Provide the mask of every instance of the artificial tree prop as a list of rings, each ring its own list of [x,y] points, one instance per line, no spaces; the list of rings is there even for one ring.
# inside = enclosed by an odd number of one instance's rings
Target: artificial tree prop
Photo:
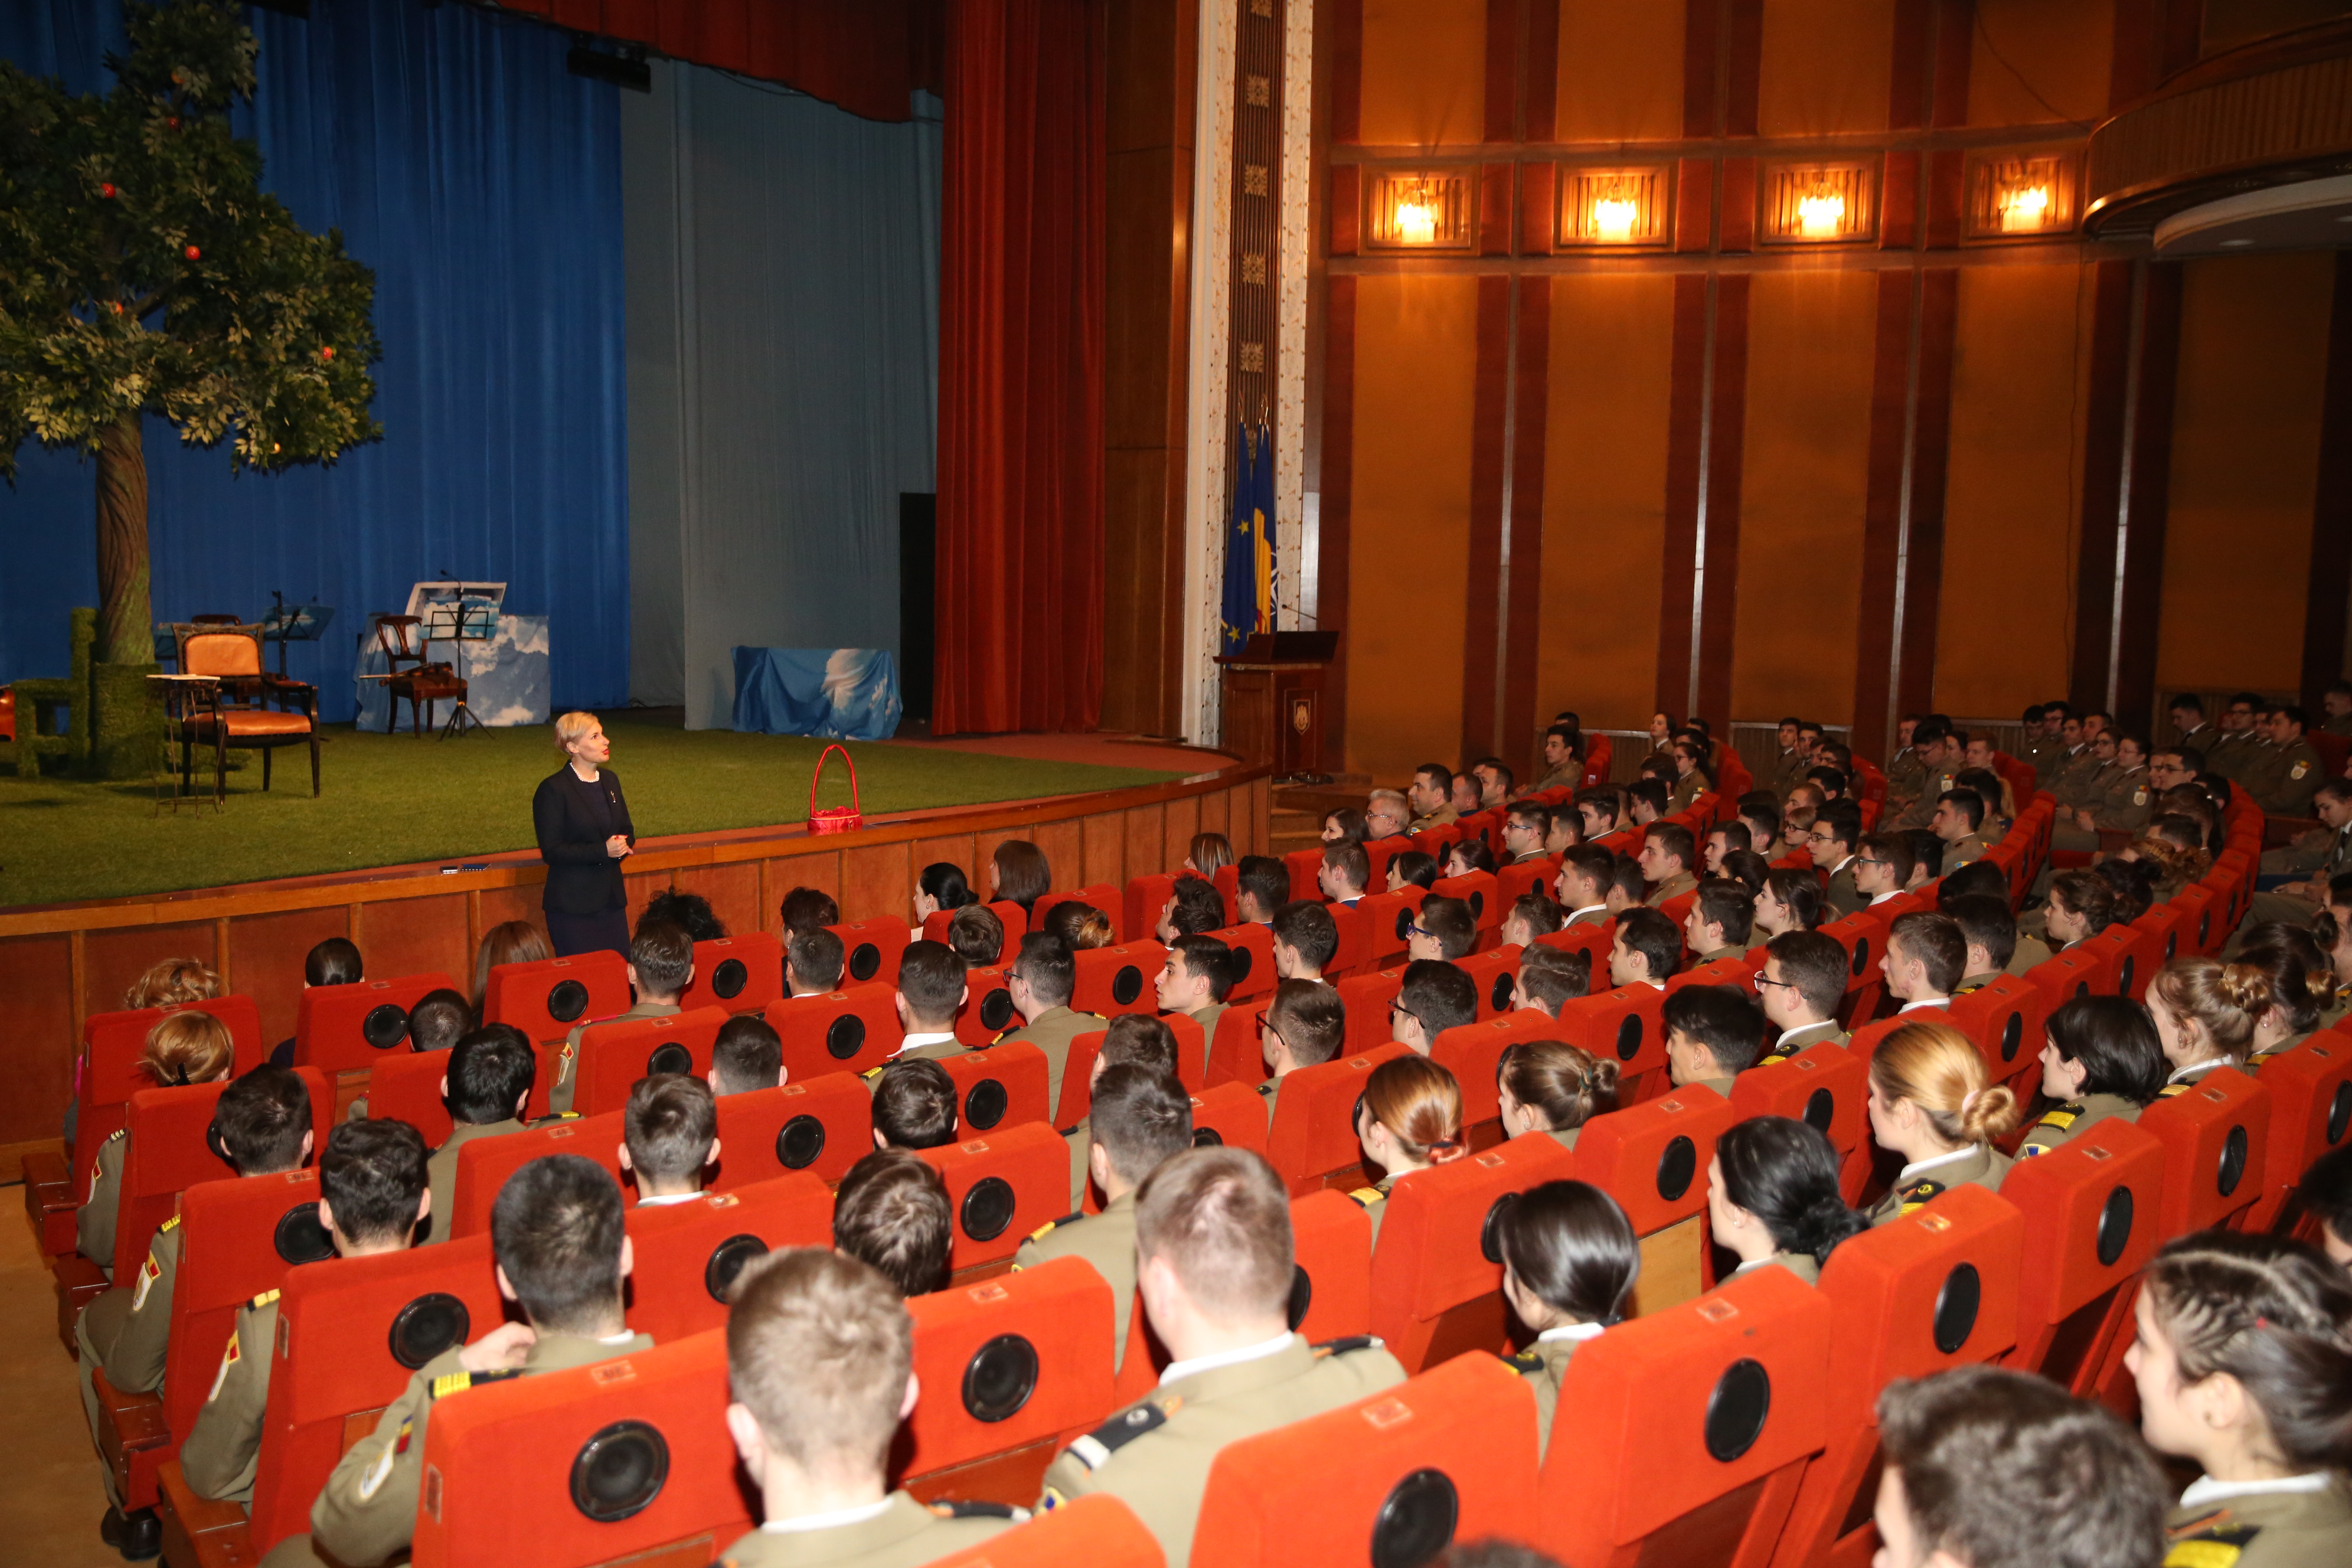
[[[99,621],[91,733],[95,771],[115,778],[142,773],[152,763],[144,676],[153,668],[142,415],[170,419],[186,444],[209,447],[229,435],[233,466],[273,471],[304,462],[330,462],[346,448],[382,436],[368,412],[379,348],[370,319],[374,275],[345,254],[340,233],[309,234],[259,184],[259,150],[231,133],[229,106],[253,94],[257,43],[226,0],[173,0],[127,8],[128,58],[109,59],[117,79],[111,93],[69,96],[61,85],[0,63],[0,475],[13,476],[16,448],[26,437],[95,454]]]

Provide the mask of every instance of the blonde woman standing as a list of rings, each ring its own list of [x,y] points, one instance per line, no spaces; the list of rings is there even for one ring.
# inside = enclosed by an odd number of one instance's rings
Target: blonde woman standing
[[[547,931],[557,957],[606,949],[626,956],[630,938],[622,862],[634,850],[634,831],[619,778],[604,766],[612,747],[594,714],[572,710],[555,721],[554,738],[564,764],[539,784],[531,806],[538,846],[548,870],[541,900]]]

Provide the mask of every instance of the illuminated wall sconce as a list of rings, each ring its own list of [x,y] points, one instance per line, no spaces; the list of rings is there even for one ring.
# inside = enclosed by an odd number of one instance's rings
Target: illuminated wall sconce
[[[1812,245],[1868,242],[1875,238],[1877,217],[1877,169],[1874,161],[1842,163],[1767,164],[1760,186],[1762,239],[1774,243]]]
[[[1467,253],[1475,248],[1476,238],[1475,191],[1468,170],[1423,170],[1369,172],[1364,183],[1366,209],[1363,229],[1368,248],[1374,250]]]
[[[2016,239],[2072,233],[2074,216],[2074,174],[2073,158],[2065,152],[1990,153],[1971,159],[1967,169],[1967,237],[1972,240]]]
[[[1631,167],[1583,168],[1562,166],[1559,175],[1558,245],[1563,248],[1612,249],[1664,247],[1671,243],[1671,177],[1668,164]]]

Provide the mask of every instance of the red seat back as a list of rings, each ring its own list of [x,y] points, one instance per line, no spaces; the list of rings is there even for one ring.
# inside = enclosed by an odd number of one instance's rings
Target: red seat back
[[[1400,966],[1352,974],[1339,981],[1337,987],[1341,996],[1346,1024],[1344,1049],[1354,1051],[1367,1050],[1391,1038],[1391,1005],[1400,994],[1403,968]]]
[[[1378,965],[1400,964],[1405,952],[1410,931],[1429,891],[1412,884],[1393,892],[1379,890],[1379,883],[1356,904],[1356,913],[1364,924],[1366,949],[1362,963]]]
[[[494,1384],[436,1403],[425,1439],[425,1475],[412,1556],[418,1568],[550,1568],[646,1555],[689,1542],[691,1552],[710,1553],[754,1523],[735,1477],[735,1452],[722,1416],[728,1394],[725,1335],[716,1331],[589,1366]],[[585,1483],[593,1470],[626,1478],[634,1468],[615,1455],[596,1465],[597,1450],[621,1445],[650,1446],[667,1462],[639,1491],[615,1490],[613,1500],[600,1503]]]
[[[215,1152],[211,1127],[226,1081],[141,1089],[131,1097],[126,1122],[130,1132],[119,1187],[113,1278],[127,1284],[142,1263],[156,1229],[178,1210],[184,1193],[198,1184],[229,1179],[237,1173],[223,1153]],[[313,1162],[333,1124],[333,1088],[318,1068],[295,1068],[309,1092],[312,1110]]]
[[[1511,1011],[1522,947],[1514,944],[1472,954],[1454,962],[1471,978],[1476,994],[1477,1018],[1484,1021]]]
[[[1090,1113],[1092,1068],[1107,1038],[1108,1029],[1086,1032],[1073,1037],[1066,1061],[1059,1101],[1051,1119],[1057,1129],[1072,1129]],[[1200,1026],[1186,1015],[1170,1014],[1160,1017],[1176,1039],[1177,1078],[1190,1090],[1197,1092],[1204,1083],[1206,1048]],[[1220,1026],[1234,1008],[1219,1017]]]
[[[1408,1053],[1410,1047],[1391,1042],[1293,1072],[1283,1079],[1266,1149],[1267,1159],[1296,1197],[1314,1190],[1328,1174],[1357,1167],[1362,1152],[1355,1127],[1355,1109],[1370,1072],[1382,1062]]]
[[[376,1063],[369,1079],[368,1107],[370,1119],[403,1121],[416,1128],[429,1148],[437,1148],[449,1135],[452,1124],[441,1085],[446,1075],[449,1052],[393,1053]]]
[[[1227,1001],[1244,1001],[1271,993],[1279,982],[1274,965],[1271,927],[1253,922],[1224,927],[1207,934],[1227,943],[1234,977]]]
[[[2112,993],[2139,1001],[2162,962],[2159,947],[2150,933],[2133,925],[2118,922],[2081,944],[2087,955],[2095,954],[2108,966]]]
[[[1507,1331],[1496,1223],[1517,1194],[1547,1180],[1569,1178],[1575,1155],[1554,1139],[1540,1135],[1522,1137],[1402,1178],[1391,1189],[1373,1258],[1372,1331],[1411,1373],[1469,1351],[1502,1351]]]
[[[1695,1087],[1593,1117],[1583,1125],[1576,1148],[1576,1177],[1607,1191],[1624,1209],[1637,1235],[1649,1236],[1703,1215],[1706,1205],[1706,1171],[1717,1138],[1741,1117],[1730,1100],[1710,1090]]]
[[[722,1096],[716,1100],[720,1152],[714,1190],[729,1191],[793,1172],[806,1171],[830,1184],[836,1184],[856,1161],[872,1149],[872,1095],[855,1074],[832,1073],[772,1089]]]
[[[1369,868],[1368,893],[1378,893],[1385,889],[1389,864],[1398,855],[1415,847],[1412,839],[1402,835],[1381,840],[1367,839],[1362,846],[1366,851]]]
[[[1598,922],[1570,926],[1538,937],[1537,943],[1570,954],[1584,954],[1591,961],[1592,983],[1604,988],[1608,985],[1611,950],[1613,943],[1615,921],[1612,918]]]
[[[1313,1342],[1370,1332],[1370,1253],[1372,1242],[1369,1217],[1362,1206],[1338,1190],[1323,1189],[1291,1199],[1295,1259],[1290,1310],[1291,1327]]]
[[[617,1016],[632,1005],[625,963],[617,952],[601,950],[560,958],[495,966],[490,970],[483,1007],[483,1022],[512,1024],[536,1043],[563,1038],[580,1023]]]
[[[1498,886],[1494,874],[1483,871],[1471,871],[1461,876],[1439,879],[1430,890],[1432,895],[1454,898],[1469,904],[1477,930],[1483,932],[1499,928],[1507,908],[1500,897]]]
[[[1496,897],[1503,916],[1507,919],[1511,909],[1520,898],[1532,891],[1541,891],[1548,897],[1552,896],[1559,863],[1559,856],[1546,856],[1537,859],[1500,866],[1496,873]]]
[[[912,938],[907,921],[896,919],[877,919],[840,923],[829,928],[844,943],[843,987],[871,984],[895,988],[903,952]]]
[[[782,999],[768,1005],[763,1017],[779,1033],[787,1082],[838,1071],[859,1073],[883,1063],[898,1050],[905,1037],[896,1005],[896,989],[866,984],[824,994]]]
[[[1163,1555],[1154,1537],[1126,1504],[1108,1492],[1087,1495],[939,1561],[932,1568],[1165,1568]]]
[[[1047,1102],[1048,1064],[1043,1048],[1028,1042],[1010,1042],[997,1047],[941,1058],[936,1063],[948,1073],[956,1087],[960,1136],[969,1138],[995,1133],[1026,1123],[1048,1124],[1052,1110]]]
[[[2041,990],[2020,977],[2004,975],[1977,991],[1953,997],[1948,1012],[1950,1022],[1971,1040],[1982,1056],[1991,1082],[2010,1083],[2038,1072],[2048,1005]]]
[[[689,1073],[700,1079],[710,1071],[716,1035],[730,1015],[714,1005],[667,1016],[621,1021],[593,1026],[583,1034],[574,1068],[573,1109],[585,1116],[623,1110],[636,1081],[653,1073]],[[534,1084],[532,1101],[536,1110],[551,1085]]]
[[[619,1151],[624,1136],[624,1114],[618,1110],[594,1116],[575,1118],[502,1135],[473,1138],[460,1147],[448,1234],[453,1238],[488,1232],[495,1199],[508,1177],[533,1158],[560,1153],[582,1155],[604,1167],[626,1195],[631,1190],[619,1166]]]
[[[2162,1194],[2165,1161],[2162,1144],[2152,1132],[2112,1118],[2096,1124],[2049,1153],[2018,1163],[2004,1179],[2000,1194],[2023,1214],[2032,1243],[2023,1254],[2020,1275],[2016,1366],[2040,1373],[2081,1393],[2095,1377],[2103,1356],[2117,1328],[2129,1322],[2129,1284],[2161,1239],[2157,1215]]]
[[[1420,1547],[1443,1544],[1416,1533],[1429,1527],[1425,1510],[1439,1499],[1453,1517],[1452,1538],[1466,1542],[1490,1536],[1526,1540],[1536,1520],[1535,1397],[1522,1378],[1493,1356],[1467,1356],[1334,1410],[1230,1443],[1219,1451],[1211,1468],[1193,1538],[1192,1562],[1228,1568],[1289,1568],[1293,1564],[1342,1560],[1334,1544],[1368,1542],[1372,1563],[1416,1562]]]
[[[2113,994],[2113,952],[2104,956],[2089,950],[2089,943],[2077,943],[2029,971],[2023,978],[2040,992],[2044,1002],[2044,1018],[2067,1002],[2084,996]]]
[[[2216,918],[2217,896],[2215,889],[2199,882],[2180,889],[2163,908],[2178,911],[2179,951],[2196,955],[2210,955],[2225,942],[2230,928],[2221,926]]]
[[[140,1063],[148,1034],[166,1014],[190,1008],[218,1016],[230,1031],[234,1049],[232,1076],[240,1076],[265,1060],[257,1006],[248,995],[230,995],[204,1002],[92,1015],[85,1020],[83,1030],[84,1058],[77,1091],[78,1110],[72,1160],[75,1178],[72,1194],[77,1204],[88,1199],[94,1175],[98,1147],[126,1124],[128,1101],[133,1093],[157,1086]]]
[[[986,1046],[1009,1028],[1017,1027],[1022,1021],[1013,1005],[1003,965],[971,968],[966,974],[967,995],[956,1016],[953,1031],[959,1042],[972,1046]]]
[[[1150,1014],[1157,1010],[1157,981],[1167,959],[1167,950],[1155,942],[1143,940],[1075,953],[1075,986],[1069,1006],[1107,1018],[1130,1013]]]
[[[401,1394],[414,1371],[441,1351],[478,1338],[503,1320],[488,1237],[478,1236],[409,1251],[301,1265],[284,1276],[251,1520],[252,1544],[260,1555],[288,1536],[309,1531],[311,1507],[345,1448],[373,1429],[373,1416]]]
[[[1319,843],[1312,847],[1287,852],[1282,857],[1289,875],[1290,896],[1293,900],[1320,900],[1323,896],[1320,886],[1320,874],[1326,847]]]
[[[1496,1075],[1501,1054],[1513,1042],[1559,1037],[1558,1024],[1550,1016],[1532,1008],[1507,1013],[1483,1022],[1445,1029],[1432,1044],[1430,1058],[1454,1074],[1463,1098],[1463,1125],[1467,1128],[1500,1116]]]
[[[1868,1069],[1864,1060],[1841,1046],[1820,1043],[1781,1062],[1753,1067],[1736,1075],[1729,1100],[1739,1121],[1759,1116],[1780,1116],[1802,1121],[1822,1133],[1841,1155],[1855,1150],[1867,1136]]]
[[[1329,902],[1325,907],[1333,921],[1338,937],[1338,943],[1332,959],[1324,971],[1326,979],[1332,982],[1370,965],[1370,926],[1360,911],[1360,899],[1356,906]]]
[[[1667,1066],[1662,1015],[1664,992],[1644,984],[1636,984],[1564,1002],[1558,1016],[1558,1038],[1618,1062],[1622,1079],[1633,1080],[1646,1073],[1662,1072]],[[1627,1098],[1634,1091],[1628,1082]]]
[[[1077,1258],[1060,1258],[1019,1272],[911,1298],[907,1303],[915,1323],[914,1371],[921,1390],[915,1411],[901,1428],[892,1452],[891,1473],[922,1497],[1034,1497],[1042,1488],[1043,1472],[1062,1442],[1100,1423],[1111,1411],[1114,1314],[1111,1289],[1094,1268]],[[997,1460],[983,1476],[980,1461]]]
[[[1191,1096],[1194,1145],[1215,1144],[1245,1148],[1263,1156],[1267,1146],[1269,1130],[1265,1100],[1253,1087],[1229,1082],[1196,1091]]]
[[[1120,932],[1127,938],[1139,939],[1154,936],[1161,916],[1172,894],[1177,876],[1154,873],[1130,878],[1122,895],[1125,918]]]
[[[2210,1072],[2179,1094],[2159,1098],[2144,1110],[2137,1125],[2156,1136],[2164,1148],[2165,1173],[2161,1199],[2156,1217],[2158,1236],[2169,1237],[2224,1225],[2260,1197],[2266,1165],[2273,1104],[2269,1091],[2252,1076],[2226,1066]]]
[[[1031,1122],[918,1152],[943,1173],[954,1218],[950,1259],[951,1271],[960,1272],[1012,1258],[1021,1241],[1040,1226],[1068,1212],[1071,1157],[1065,1141],[1045,1122]],[[1107,1348],[1110,1338],[1107,1324],[1102,1338]]]
[[[1265,1047],[1261,1036],[1261,1021],[1273,998],[1268,995],[1245,1003],[1229,1003],[1217,1016],[1214,1036],[1210,1045],[1204,1083],[1254,1085],[1263,1082],[1267,1073]]]
[[[774,932],[756,931],[693,943],[693,977],[677,1000],[682,1008],[719,1007],[730,1014],[756,1013],[786,994],[782,977],[782,942]],[[905,927],[899,926],[902,946]]]
[[[1689,984],[1732,985],[1754,994],[1753,977],[1761,972],[1765,959],[1764,947],[1759,946],[1739,953],[1682,971],[1668,979],[1665,989],[1668,995]]]
[[[2153,905],[2147,912],[2132,922],[2132,928],[2144,935],[2148,942],[2147,957],[2141,962],[2135,974],[2134,999],[2144,999],[2147,984],[2158,968],[2181,953],[2183,926],[2194,931],[2193,910],[2175,900]]]
[[[1031,917],[1030,929],[1044,930],[1045,919],[1054,906],[1065,902],[1078,902],[1100,910],[1111,923],[1114,942],[1126,941],[1148,932],[1130,931],[1126,923],[1125,900],[1121,889],[1108,883],[1099,883],[1071,890],[1050,891],[1036,900]]]
[[[2341,1145],[2352,1129],[2352,1035],[2325,1030],[2309,1037],[2304,1044],[2259,1061],[2259,1082],[2272,1095],[2273,1110],[2263,1194],[2246,1221],[2247,1229],[2268,1230],[2299,1185],[2303,1174],[2318,1157]]]
[[[408,1010],[434,989],[457,989],[445,974],[431,973],[393,979],[307,987],[299,995],[293,1063],[333,1072],[371,1068],[394,1048],[408,1047]]]
[[[1884,975],[1879,968],[1890,918],[1882,912],[1886,905],[1874,910],[1866,909],[1853,915],[1825,922],[1819,930],[1838,941],[1848,952],[1846,996],[1840,1016],[1857,1023],[1868,1021],[1883,991]]]
[[[1826,1296],[1786,1269],[1767,1267],[1740,1277],[1704,1298],[1613,1328],[1583,1346],[1567,1368],[1557,1406],[1573,1424],[1559,1424],[1541,1472],[1538,1546],[1578,1568],[1627,1568],[1637,1563],[1706,1563],[1755,1568],[1767,1562],[1792,1503],[1805,1461],[1824,1446],[1832,1312]]]
[[[725,1325],[733,1285],[744,1265],[768,1252],[794,1247],[831,1247],[833,1197],[823,1180],[802,1170],[677,1205],[630,1207],[625,1217],[634,1256],[628,1284],[628,1326],[663,1343]]]

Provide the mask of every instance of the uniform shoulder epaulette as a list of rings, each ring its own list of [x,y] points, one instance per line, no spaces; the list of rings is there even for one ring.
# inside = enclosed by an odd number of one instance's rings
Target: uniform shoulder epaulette
[[[2172,1098],[2187,1092],[2191,1086],[2186,1083],[2168,1083],[2158,1090],[2158,1098]]]
[[[281,1291],[278,1289],[272,1289],[253,1296],[249,1304],[252,1309],[259,1309],[276,1302],[280,1299]]]
[[[1181,1399],[1155,1397],[1116,1415],[1091,1432],[1074,1440],[1065,1450],[1090,1471],[1097,1468],[1121,1447],[1139,1436],[1165,1425],[1172,1409],[1181,1405]]]
[[[878,1079],[889,1063],[886,1062],[865,1070],[859,1075],[862,1079],[869,1080]]]
[[[127,1138],[127,1127],[116,1129],[104,1142],[112,1142]]]
[[[1531,1349],[1502,1357],[1505,1363],[1522,1375],[1529,1375],[1541,1372],[1544,1366],[1543,1357],[1537,1352]]]
[[[1761,1058],[1756,1065],[1760,1066],[1777,1065],[1786,1061],[1790,1058],[1784,1054],[1776,1052]]]
[[[2232,1568],[2262,1527],[2238,1521],[2231,1510],[2224,1508],[2168,1530],[2168,1551],[2163,1560],[2164,1568]]]
[[[158,1227],[159,1232],[168,1232],[173,1230],[181,1224],[182,1216],[175,1213],[163,1221]]]
[[[989,1041],[989,1045],[993,1046],[1003,1042],[1017,1031],[1019,1027],[1025,1027],[1026,1025],[1011,1027],[1000,1032]]]
[[[2062,1131],[2070,1128],[2086,1109],[2083,1102],[2068,1102],[2053,1109],[2038,1120],[2036,1125]]]
[[[1979,982],[1973,984],[1962,984],[1953,992],[1954,995],[1971,994],[1985,988],[1986,982]]]
[[[513,1379],[522,1375],[521,1368],[511,1368],[473,1373],[461,1371],[436,1377],[430,1385],[430,1396],[436,1401],[449,1394],[464,1391],[469,1388]]]
[[[1028,1239],[1034,1241],[1042,1241],[1062,1226],[1071,1224],[1086,1216],[1082,1210],[1047,1222],[1032,1232]]]
[[[1900,1190],[1901,1202],[1899,1214],[1906,1215],[1920,1207],[1947,1190],[1944,1184],[1930,1178],[1921,1178]]]
[[[935,1517],[945,1519],[983,1518],[1001,1519],[1015,1522],[1024,1521],[1030,1517],[1029,1510],[1005,1503],[980,1500],[950,1500],[932,1503],[926,1505]]]
[[[1387,1194],[1373,1186],[1351,1190],[1348,1195],[1360,1206],[1369,1209],[1373,1204],[1383,1201]]]
[[[1262,1097],[1270,1097],[1276,1092],[1279,1079],[1269,1079],[1257,1086],[1256,1092]]]
[[[1372,1335],[1343,1336],[1314,1344],[1310,1347],[1318,1358],[1346,1354],[1369,1349],[1381,1348],[1384,1342],[1380,1337]]]

